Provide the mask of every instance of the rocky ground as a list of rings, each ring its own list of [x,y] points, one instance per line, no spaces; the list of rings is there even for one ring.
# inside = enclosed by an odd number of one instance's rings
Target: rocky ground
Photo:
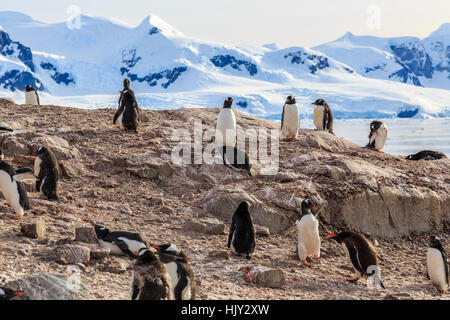
[[[216,164],[181,165],[171,162],[171,152],[179,143],[171,140],[172,131],[183,128],[193,133],[194,120],[201,121],[205,129],[213,129],[219,109],[184,109],[169,111],[143,110],[141,114],[142,123],[138,134],[123,132],[111,124],[115,109],[88,110],[53,106],[37,107],[11,104],[5,101],[0,104],[0,125],[14,128],[15,132],[0,132],[0,144],[7,162],[16,167],[31,167],[33,162],[32,152],[42,145],[47,145],[54,151],[60,163],[63,178],[60,182],[60,202],[51,202],[41,199],[31,186],[27,186],[33,209],[21,221],[11,220],[12,210],[0,199],[0,284],[44,272],[69,275],[74,271],[54,257],[59,246],[75,241],[75,228],[88,226],[86,220],[94,220],[114,230],[140,231],[153,243],[175,243],[187,253],[196,277],[198,299],[379,299],[388,298],[411,299],[449,299],[450,295],[440,296],[426,277],[426,237],[431,233],[441,236],[445,247],[450,251],[447,238],[450,219],[450,160],[408,162],[400,157],[371,151],[329,134],[301,129],[298,142],[279,142],[280,164],[277,174],[265,175],[274,164],[256,164],[252,170],[253,178],[243,171]],[[326,237],[327,233],[345,229],[362,231],[374,243],[381,257],[381,275],[387,290],[369,290],[363,280],[358,284],[347,283],[345,279],[352,274],[349,262],[342,249]],[[132,259],[125,257],[108,257],[78,264],[82,280],[95,299],[127,299]],[[323,238],[321,258],[306,268],[296,256],[297,231],[292,227],[299,214],[301,200],[306,197],[322,205],[320,233]],[[226,246],[230,218],[238,203],[245,199],[252,204],[251,212],[258,231],[256,252],[250,261],[232,255]],[[254,265],[264,268],[282,270],[286,283],[279,288],[270,288],[244,281],[244,268]],[[236,111],[239,129],[280,127],[275,123],[249,116]],[[39,220],[45,221],[46,234],[35,239],[21,234],[21,224],[32,223]],[[207,138],[202,145],[206,146],[211,142]]]

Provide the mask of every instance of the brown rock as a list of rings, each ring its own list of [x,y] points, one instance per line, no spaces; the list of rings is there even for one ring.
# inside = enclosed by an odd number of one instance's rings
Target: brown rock
[[[209,218],[205,218],[197,221],[189,221],[185,223],[184,228],[185,230],[190,231],[194,231],[203,233],[208,234],[223,234],[225,230],[225,224],[224,224],[216,219]]]
[[[96,235],[94,227],[80,227],[75,229],[75,241],[78,241],[86,243],[90,243],[94,244],[98,243],[97,235]]]
[[[79,245],[73,245],[67,244],[65,245],[59,246],[55,249],[54,253],[56,261],[65,264],[73,264],[82,263],[86,265],[90,262],[90,249],[87,247]]]
[[[39,220],[35,222],[28,224],[21,224],[21,232],[26,236],[32,238],[41,238],[45,237],[46,233],[46,225],[44,221],[43,220]]]

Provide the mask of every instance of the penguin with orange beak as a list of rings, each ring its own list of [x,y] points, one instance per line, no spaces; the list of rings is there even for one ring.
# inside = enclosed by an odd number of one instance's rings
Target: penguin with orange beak
[[[298,254],[299,258],[305,265],[310,266],[310,264],[307,260],[308,256],[314,255],[314,259],[320,259],[320,248],[321,242],[319,234],[319,221],[317,220],[318,208],[315,207],[311,200],[306,199],[302,201],[301,207],[302,215],[301,220],[297,220],[296,224],[298,231]],[[311,210],[314,210],[315,215],[312,214]]]
[[[430,246],[427,252],[427,276],[432,282],[435,287],[440,291],[441,295],[445,294],[449,286],[448,264],[447,257],[446,253],[441,243],[439,238],[435,236],[430,237],[425,239],[430,241]]]
[[[355,272],[355,276],[346,280],[356,283],[361,277],[366,277],[373,276],[376,282],[384,289],[385,287],[381,280],[378,264],[378,255],[372,244],[362,235],[354,232],[345,231],[336,235],[334,234],[330,234],[326,237],[333,239],[341,245],[349,257]]]
[[[0,300],[10,300],[17,296],[18,296],[24,293],[23,291],[19,291],[13,290],[9,288],[5,287],[0,287]]]
[[[386,142],[388,134],[388,130],[386,125],[381,121],[377,120],[375,120],[371,122],[370,127],[369,142],[366,146],[366,148],[374,149],[379,152],[381,152],[381,150],[384,146]]]

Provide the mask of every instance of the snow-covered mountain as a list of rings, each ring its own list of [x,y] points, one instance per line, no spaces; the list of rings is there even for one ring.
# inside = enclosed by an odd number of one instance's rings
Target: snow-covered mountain
[[[444,90],[420,88],[395,82],[371,79],[361,76],[351,63],[343,63],[319,51],[301,47],[281,48],[274,44],[262,46],[258,48],[226,45],[192,39],[172,27],[157,16],[151,15],[135,28],[110,20],[82,15],[80,28],[71,29],[64,23],[49,24],[37,21],[19,12],[0,12],[0,24],[3,28],[0,32],[0,93],[22,101],[23,84],[32,84],[41,90],[42,102],[85,107],[116,107],[118,93],[124,77],[130,78],[134,90],[137,94],[140,106],[150,108],[165,108],[211,106],[220,106],[227,95],[235,97],[236,107],[251,114],[278,119],[286,95],[295,95],[302,104],[302,116],[310,117],[312,113],[311,102],[320,97],[328,100],[337,117],[360,118],[406,116],[446,116],[450,114],[450,91]],[[436,35],[441,37],[442,29]]]
[[[382,38],[370,36],[356,36],[351,33],[347,33],[342,37],[334,41],[313,48],[350,66],[360,74],[366,77],[398,81],[419,86],[438,88],[450,90],[450,23],[445,23],[437,30],[424,39],[411,37],[389,38]]]

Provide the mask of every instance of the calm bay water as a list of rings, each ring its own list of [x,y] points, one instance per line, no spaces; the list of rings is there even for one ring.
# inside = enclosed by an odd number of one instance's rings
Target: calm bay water
[[[439,118],[435,119],[380,119],[388,126],[388,138],[385,146],[383,152],[399,155],[406,155],[427,149],[440,151],[446,153],[450,158],[450,118]],[[364,147],[368,143],[369,127],[371,120],[365,119],[339,120],[337,118],[334,122],[334,133],[338,136],[354,142]],[[308,128],[315,128],[311,119],[301,119],[301,127]]]

